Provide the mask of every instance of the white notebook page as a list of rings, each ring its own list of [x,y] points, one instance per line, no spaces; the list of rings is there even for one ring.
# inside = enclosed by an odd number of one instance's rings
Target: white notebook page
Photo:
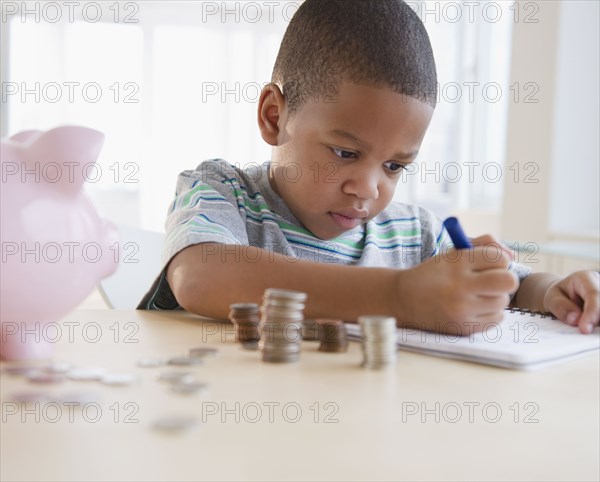
[[[407,328],[398,328],[397,333],[397,342],[400,349],[465,360],[508,368],[529,369],[535,368],[600,350],[600,328],[596,327],[592,334],[581,334],[578,328],[567,325],[549,316],[523,311],[506,310],[504,320],[498,325],[489,325],[480,333],[467,333],[463,336],[436,333]],[[348,332],[351,338],[361,338],[360,325],[347,323]]]

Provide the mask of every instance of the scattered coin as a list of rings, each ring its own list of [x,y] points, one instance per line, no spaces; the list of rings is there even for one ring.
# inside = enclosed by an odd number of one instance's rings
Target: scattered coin
[[[118,386],[124,386],[131,385],[139,380],[136,374],[130,373],[108,373],[104,374],[100,380],[103,384],[107,385]]]
[[[165,365],[165,361],[163,359],[157,358],[142,358],[137,361],[137,365],[140,367],[147,368],[154,368],[159,367]]]
[[[197,347],[189,350],[189,357],[194,358],[202,358],[206,356],[214,356],[218,353],[218,349],[213,347]]]
[[[67,374],[68,378],[72,380],[79,381],[98,381],[104,376],[105,372],[104,368],[96,367],[88,367],[84,368],[75,368],[70,370]]]
[[[168,365],[185,366],[189,366],[200,365],[204,364],[202,358],[198,357],[173,357],[167,360]]]
[[[164,382],[172,384],[181,382],[186,381],[195,381],[194,374],[190,372],[170,371],[165,371],[158,374],[158,380]]]

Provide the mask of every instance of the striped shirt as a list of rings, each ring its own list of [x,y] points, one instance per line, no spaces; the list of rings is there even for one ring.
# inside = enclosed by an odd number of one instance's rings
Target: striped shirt
[[[259,165],[254,164],[241,169],[219,159],[202,162],[195,170],[186,170],[179,175],[174,199],[169,209],[166,224],[166,235],[162,255],[162,272],[138,307],[142,309],[175,309],[179,307],[166,281],[166,264],[181,250],[191,245],[208,242],[258,247],[290,258],[320,262],[373,267],[412,268],[452,245],[440,219],[428,210],[417,206],[393,202],[374,218],[334,239],[324,240],[318,238],[305,228],[289,209],[284,201],[271,187],[269,180],[269,162]],[[528,274],[528,269],[513,263],[513,270],[522,278]]]

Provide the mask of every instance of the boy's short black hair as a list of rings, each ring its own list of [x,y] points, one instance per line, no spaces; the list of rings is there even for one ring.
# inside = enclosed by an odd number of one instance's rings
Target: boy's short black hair
[[[273,70],[272,81],[281,84],[290,114],[296,112],[311,95],[326,101],[335,95],[337,84],[343,81],[389,88],[398,93],[408,95],[435,107],[437,92],[437,80],[436,69],[429,37],[422,22],[414,11],[403,0],[306,0],[292,18],[283,38]]]

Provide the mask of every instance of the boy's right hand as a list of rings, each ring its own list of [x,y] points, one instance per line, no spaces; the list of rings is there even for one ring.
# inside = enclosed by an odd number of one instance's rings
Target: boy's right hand
[[[482,236],[471,241],[475,248],[464,250],[449,249],[412,269],[405,270],[398,272],[398,295],[397,312],[401,325],[421,329],[466,335],[481,331],[491,324],[499,323],[502,319],[504,309],[510,303],[510,293],[516,291],[519,285],[517,276],[508,270],[513,254],[504,246],[489,236]]]

